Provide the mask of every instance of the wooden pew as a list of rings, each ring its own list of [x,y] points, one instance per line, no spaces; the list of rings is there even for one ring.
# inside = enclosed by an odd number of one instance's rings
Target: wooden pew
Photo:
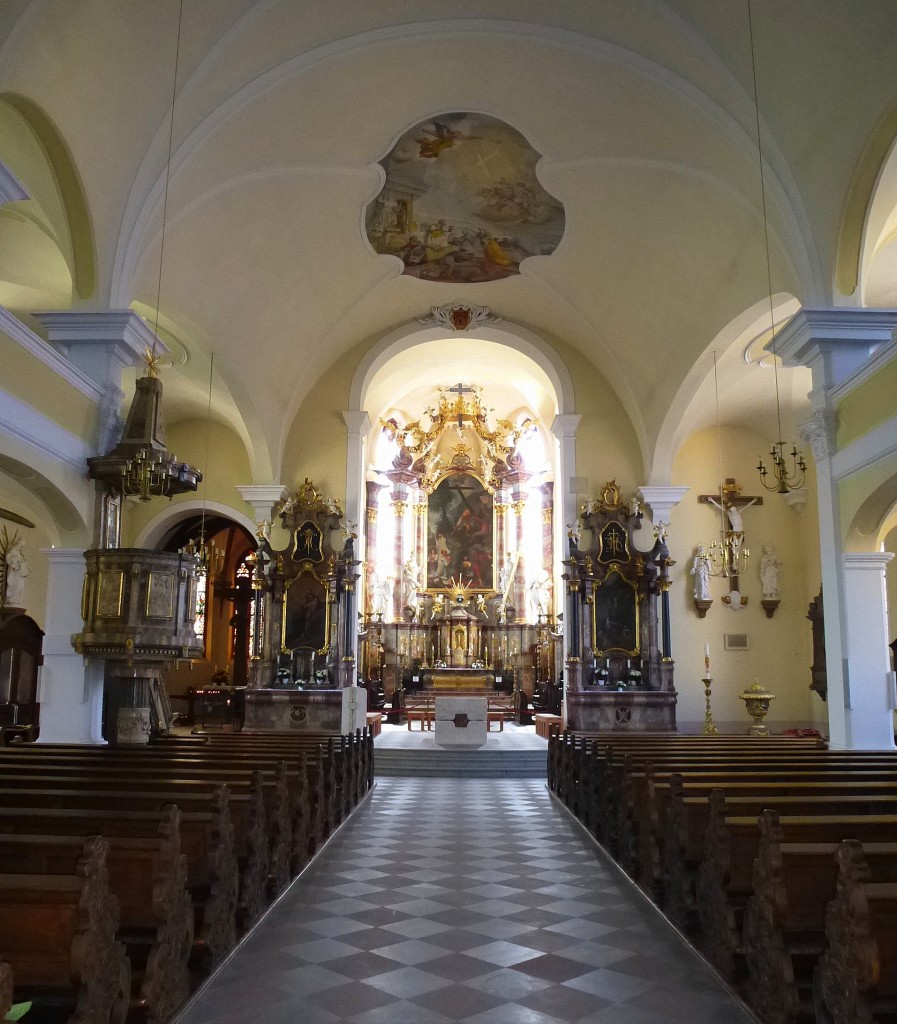
[[[744,913],[743,946],[748,972],[745,992],[754,1008],[767,1024],[786,1024],[813,1013],[813,973],[825,950],[826,904],[836,898],[838,869],[836,854],[842,846],[836,843],[785,843],[778,813],[766,810],[759,818],[759,847],[752,869],[752,893]],[[863,881],[897,882],[897,843],[847,844],[852,849],[862,849]]]
[[[207,805],[199,811],[178,811],[180,848],[187,860],[187,883],[194,905],[194,959],[201,968],[219,963],[237,942],[237,908],[240,882],[227,787],[221,786],[215,789]],[[33,791],[16,806],[4,805],[0,797],[0,832],[76,835],[99,834],[113,838],[155,838],[170,816],[170,806],[155,810],[120,809],[106,806],[58,807],[34,806]]]
[[[263,899],[266,906],[270,897],[282,891],[289,882],[293,840],[294,786],[292,792],[286,766],[282,762],[274,772],[226,773],[229,792],[233,799],[248,798],[244,806],[244,818],[238,818],[238,848],[243,850],[244,872],[251,872],[244,879],[245,900],[253,906]],[[188,801],[208,799],[216,783],[210,779],[185,778],[170,765],[161,762],[148,774],[129,774],[127,764],[99,764],[86,770],[75,771],[44,764],[32,765],[1,764],[6,783],[20,788],[43,790],[50,786],[67,789],[87,790],[98,783],[109,791],[123,789],[136,797],[161,800],[187,808]],[[261,911],[257,908],[251,915],[253,920]]]
[[[160,812],[168,804],[174,803],[183,811],[201,811],[207,808],[215,789],[214,783],[154,778],[143,782],[129,781],[119,788],[107,781],[105,790],[98,788],[98,776],[89,775],[47,779],[40,776],[6,778],[8,788],[0,788],[0,805],[24,807],[36,803],[48,808],[72,807],[86,809],[105,807],[116,810],[140,809]],[[228,786],[237,857],[240,868],[240,896],[238,906],[238,924],[244,931],[261,915],[270,901],[270,834],[264,795],[264,781],[261,773],[254,773],[249,783]],[[281,856],[289,863],[290,826],[288,821],[280,837]]]
[[[120,926],[116,937],[125,946],[131,967],[132,994],[130,1019],[166,1020],[187,998],[190,988],[188,964],[193,946],[194,923],[193,904],[187,889],[187,863],[180,850],[179,811],[172,805],[160,821],[158,838],[114,837],[104,839],[108,846],[107,866],[111,888],[120,905]],[[75,874],[86,839],[79,836],[0,833],[0,874]]]
[[[724,976],[731,978],[742,965],[742,918],[751,890],[752,870],[759,846],[758,814],[743,816],[727,815],[724,794],[711,795],[713,806],[695,886],[695,894],[700,931],[699,939],[709,958]],[[808,813],[777,816],[785,843],[836,843],[845,838],[854,838],[864,843],[897,842],[897,815],[871,814],[852,815],[835,811],[816,816]]]
[[[620,831],[628,836],[629,844],[620,846],[631,856],[622,864],[629,869],[633,856],[637,856],[637,867],[630,871],[644,889],[663,906],[668,900],[676,901],[678,890],[675,884],[668,891],[663,878],[677,870],[675,862],[680,850],[687,850],[686,859],[698,857],[709,814],[708,796],[715,789],[723,789],[729,799],[762,795],[764,806],[779,807],[785,813],[798,797],[809,813],[817,813],[810,805],[836,797],[845,797],[845,806],[853,804],[858,814],[864,805],[884,813],[897,799],[897,780],[893,771],[834,768],[814,764],[802,766],[787,763],[776,768],[769,764],[760,770],[742,765],[730,772],[667,774],[666,781],[658,781],[650,765],[641,776],[635,811],[621,818]],[[668,857],[665,852],[667,842],[672,844]],[[743,813],[734,808],[731,813]]]
[[[836,855],[838,870],[835,896],[825,910],[825,931],[828,944],[814,975],[814,1004],[817,1020],[826,1024],[845,1024],[873,1020],[893,1020],[897,1011],[897,883],[870,881],[871,871],[868,856],[864,852],[868,844],[848,840],[841,843]]]
[[[10,1009],[13,999],[13,990],[14,984],[12,970],[9,964],[0,961],[0,1020],[4,1020]]]
[[[110,888],[106,865],[108,846],[100,837],[85,840],[74,874],[0,874],[0,957],[11,966],[15,982],[15,1001],[35,1000],[28,1019],[40,1024],[42,1010],[72,1015],[68,1018],[81,1024],[125,1024],[130,996],[130,969],[123,945],[114,939],[119,923],[119,905]]]

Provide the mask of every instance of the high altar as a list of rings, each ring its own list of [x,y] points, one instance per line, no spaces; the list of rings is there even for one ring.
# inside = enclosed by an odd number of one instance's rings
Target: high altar
[[[263,527],[253,569],[253,649],[244,723],[248,729],[340,731],[346,692],[364,686],[367,706],[401,714],[404,707],[442,695],[505,696],[522,721],[533,711],[561,712],[563,666],[567,723],[579,731],[675,731],[676,696],[670,652],[668,594],[671,560],[663,528],[638,548],[644,514],[636,497],[624,500],[614,480],[605,484],[599,497],[583,504],[579,521],[568,529],[568,556],[563,562],[564,616],[555,618],[552,606],[552,484],[533,484],[518,442],[526,428],[503,421],[491,431],[475,390],[440,389],[440,405],[428,411],[429,427],[385,422],[382,429],[397,441],[391,464],[382,474],[388,481],[387,501],[377,499],[385,485],[373,479],[368,485],[365,590],[359,609],[360,562],[355,552],[356,535],[335,499],[324,498],[308,479],[276,509],[289,539],[285,547],[274,550]],[[525,535],[527,505],[536,500],[540,535]],[[383,511],[393,518],[385,535],[377,525]]]

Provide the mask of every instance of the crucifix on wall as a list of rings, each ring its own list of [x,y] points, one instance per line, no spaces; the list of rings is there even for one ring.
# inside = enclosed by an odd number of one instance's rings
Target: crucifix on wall
[[[741,488],[734,478],[726,478],[719,494],[699,494],[699,502],[711,505],[725,515],[726,525],[722,532],[724,538],[723,549],[725,575],[729,578],[730,593],[723,598],[723,602],[734,609],[742,608],[748,601],[740,594],[739,577],[739,567],[743,557],[747,557],[749,553],[744,544],[744,533],[743,512],[751,506],[764,504],[762,496],[742,495]]]

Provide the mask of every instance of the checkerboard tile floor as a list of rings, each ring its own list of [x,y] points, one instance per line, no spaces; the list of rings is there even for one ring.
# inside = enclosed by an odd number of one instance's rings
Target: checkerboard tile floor
[[[343,829],[182,1017],[179,1024],[332,1024],[449,1024],[750,1024],[753,1019],[594,847],[548,793],[543,780],[380,779],[372,797]]]

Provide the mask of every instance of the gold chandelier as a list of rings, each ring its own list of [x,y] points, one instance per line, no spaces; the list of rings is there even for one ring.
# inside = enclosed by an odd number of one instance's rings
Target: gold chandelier
[[[393,418],[380,421],[384,431],[390,439],[396,442],[400,450],[415,459],[426,458],[432,451],[444,431],[452,428],[462,437],[465,430],[470,430],[480,439],[485,458],[494,465],[498,461],[505,460],[513,453],[520,438],[535,426],[535,421],[528,417],[516,426],[507,419],[497,419],[493,430],[488,423],[489,411],[481,401],[482,387],[469,386],[459,382],[451,387],[441,386],[436,389],[440,397],[435,405],[426,407],[422,418],[402,425]]]

